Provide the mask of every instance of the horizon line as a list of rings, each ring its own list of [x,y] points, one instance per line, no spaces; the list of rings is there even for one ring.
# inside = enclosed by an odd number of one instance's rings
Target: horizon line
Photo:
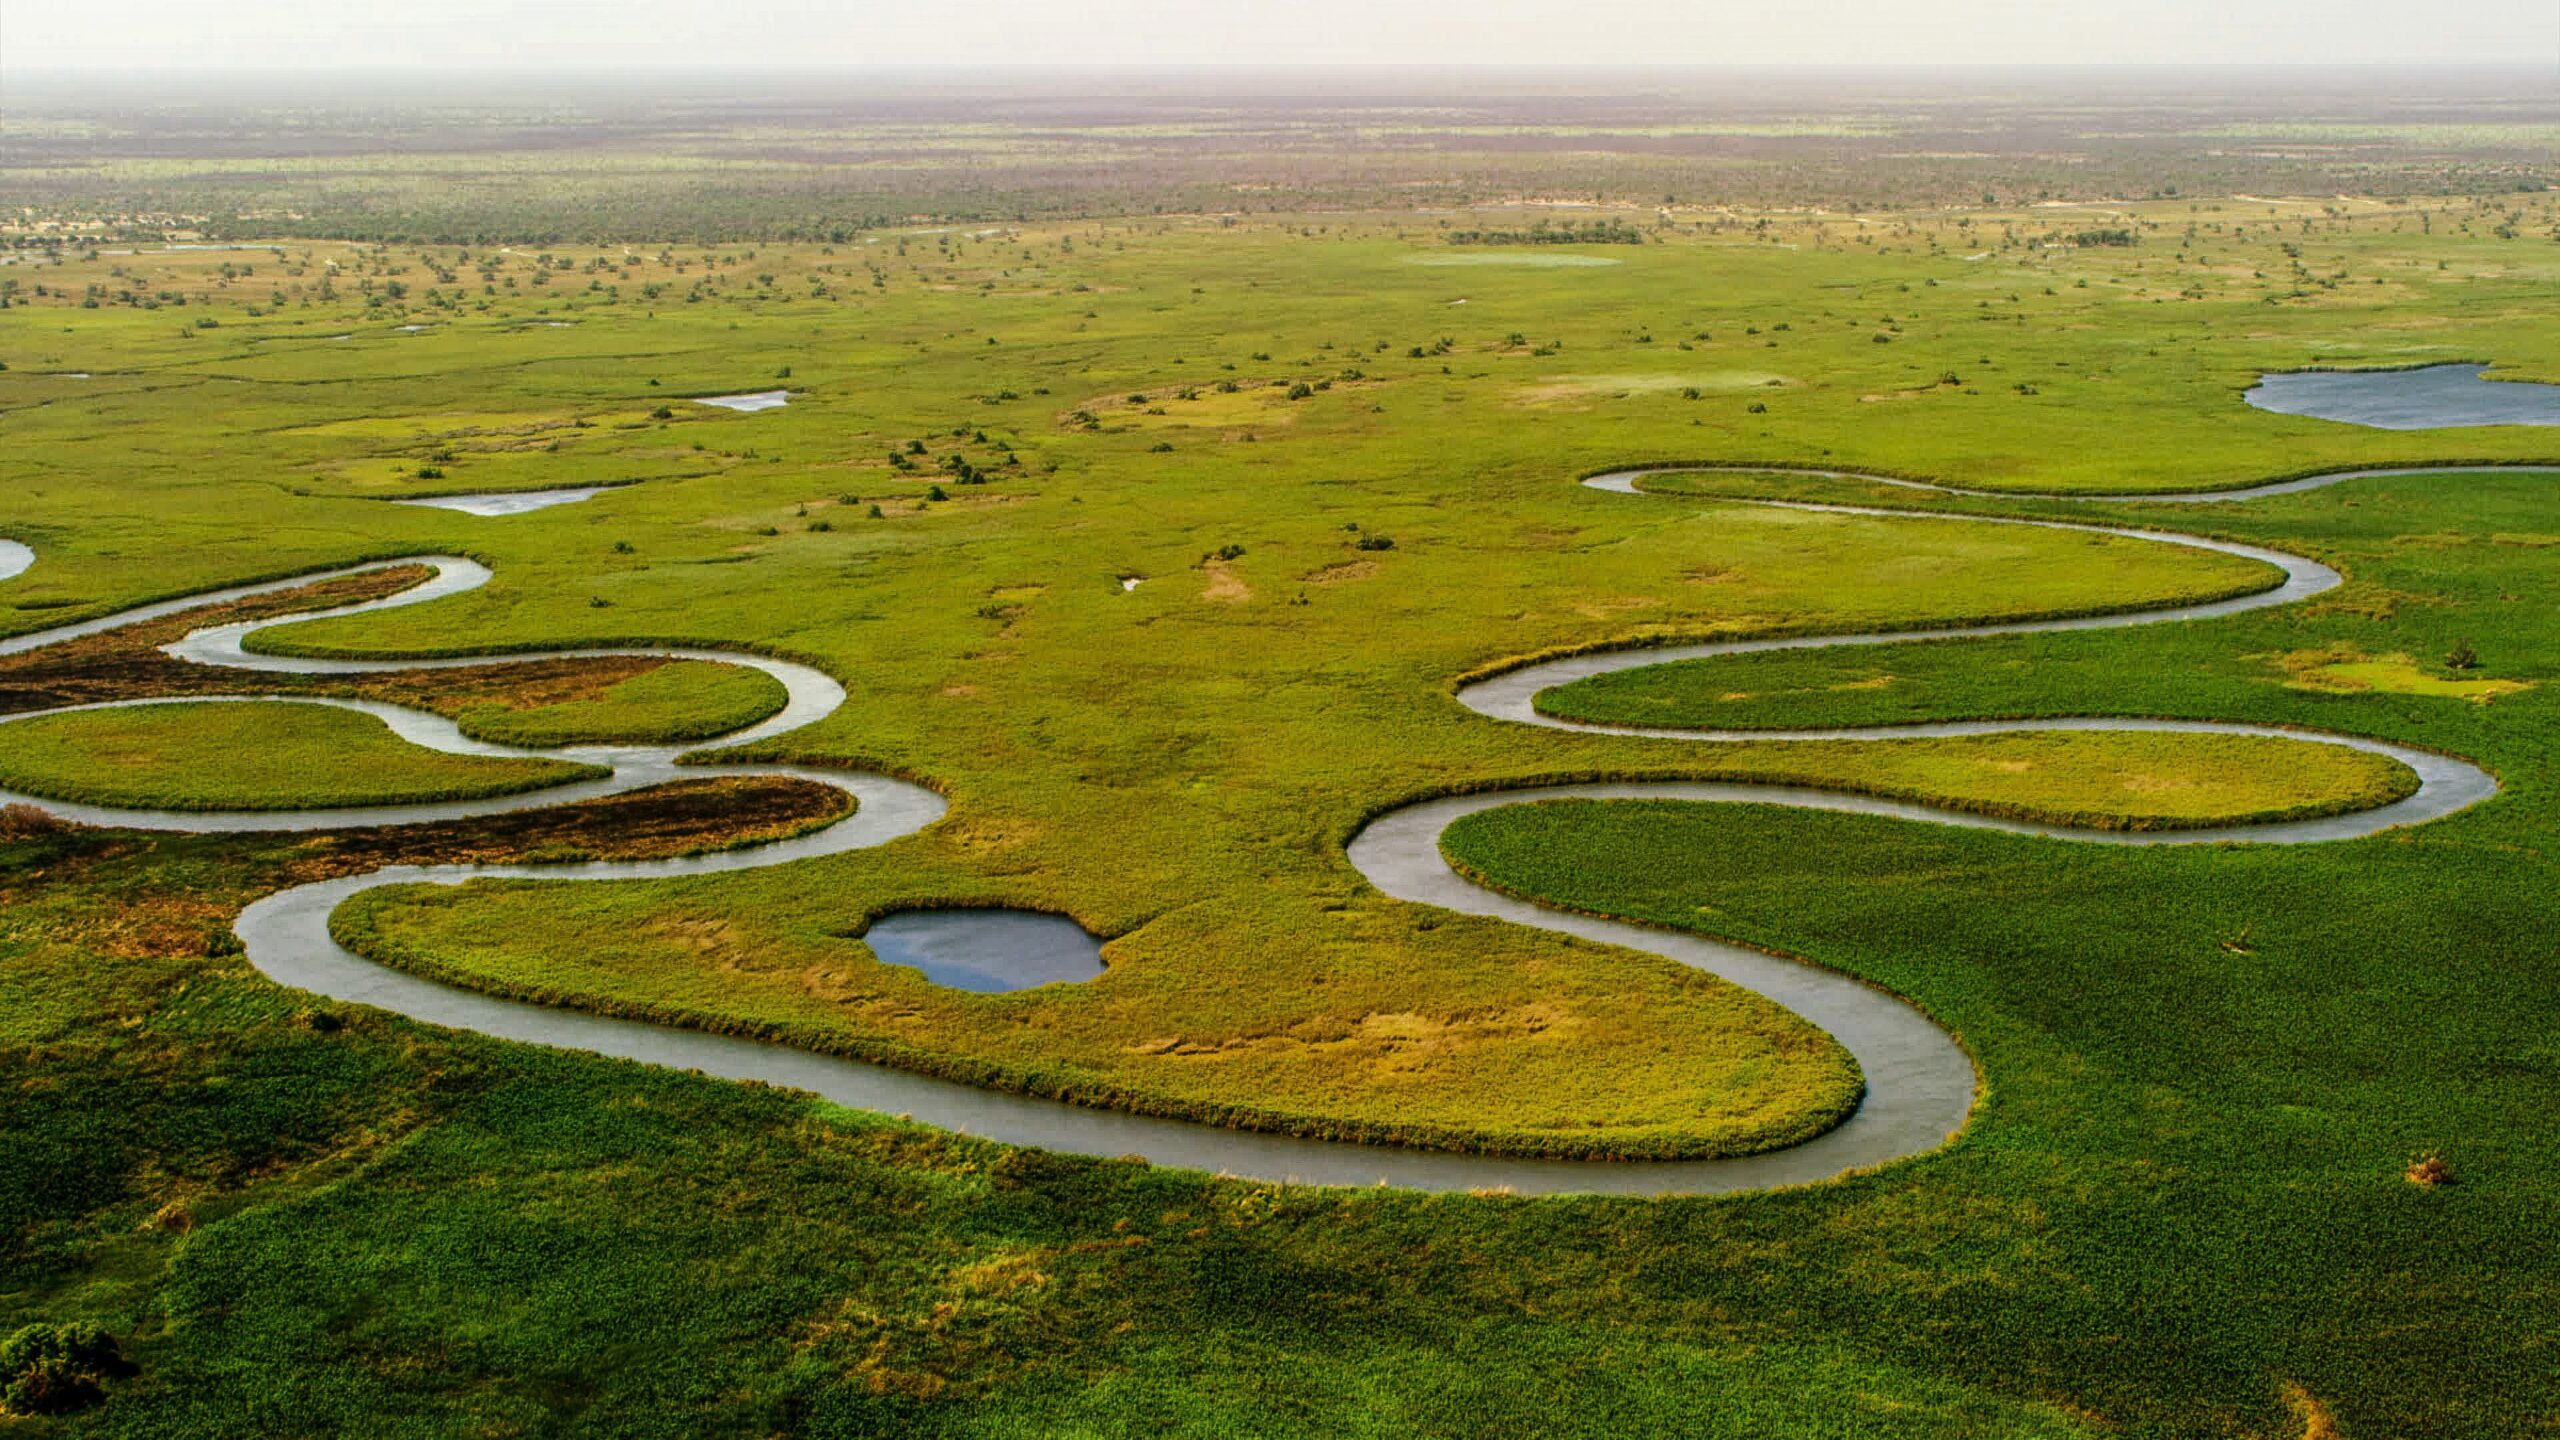
[[[2015,60],[1985,62],[1929,60],[1556,61],[1552,62],[1454,60],[1252,61],[1213,59],[1119,62],[979,61],[966,64],[929,61],[858,61],[781,64],[729,62],[635,62],[606,64],[446,63],[227,65],[138,64],[130,61],[15,64],[0,60],[0,72],[133,77],[174,75],[227,76],[302,74],[446,76],[456,74],[834,74],[849,73],[983,74],[988,72],[1074,74],[1175,73],[1205,70],[1277,73],[1326,73],[1344,71],[1446,71],[1536,73],[1711,73],[1741,71],[1935,71],[1969,73],[2033,70],[2165,71],[2506,69],[2541,72],[2553,68],[2549,59],[2485,56],[2423,59]]]

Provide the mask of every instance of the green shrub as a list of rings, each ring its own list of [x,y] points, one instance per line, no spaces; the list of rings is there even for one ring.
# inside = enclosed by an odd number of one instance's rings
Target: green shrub
[[[63,1414],[103,1401],[106,1380],[133,1373],[114,1338],[92,1323],[77,1322],[62,1324],[31,1323],[0,1342],[0,1405],[13,1414],[25,1416]]]

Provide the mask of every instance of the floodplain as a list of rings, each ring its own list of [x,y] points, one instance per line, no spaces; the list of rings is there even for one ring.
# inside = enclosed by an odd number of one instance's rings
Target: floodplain
[[[2487,381],[2560,381],[2560,210],[2507,172],[2543,133],[2495,133],[2442,192],[1769,204],[1480,204],[863,219],[839,235],[491,238],[117,224],[66,208],[0,234],[0,531],[30,558],[0,585],[0,788],[170,813],[496,799],[481,816],[299,832],[71,827],[27,804],[0,817],[0,1325],[98,1323],[132,1367],[38,1434],[1543,1434],[2510,1437],[2552,1423],[2553,1070],[2560,430],[2528,423],[2380,428],[2253,406],[2265,375],[2487,364]],[[1485,1166],[1483,1184],[1341,1186],[1092,1146],[1000,1143],[790,1090],[484,1035],[277,983],[234,923],[269,896],[401,866],[511,866],[365,887],[325,915],[328,942],[407,981],[854,1061],[1084,1113]],[[1960,1067],[1955,1119],[1880,1164],[1721,1194],[1506,1193],[1499,1166],[1746,1165],[1822,1143],[1905,1083],[1779,1002],[1660,953],[1393,897],[1352,861],[1361,835],[1418,802],[1497,790],[1526,800],[1458,817],[1419,855],[1498,895],[1799,961],[1913,1013]],[[864,939],[888,917],[1012,911],[1095,937],[1100,965],[1045,984],[945,984]],[[1616,668],[1539,693],[1532,725],[1469,709],[1467,687],[1563,656],[1781,638],[1803,645]],[[2377,740],[2486,784],[2407,827],[2356,818],[2428,797],[2420,768],[2322,737]],[[506,759],[411,744],[350,710],[254,695],[414,709]],[[1749,786],[1759,800],[1534,799],[1573,782]],[[670,757],[645,787],[529,809],[526,789],[592,774]],[[125,160],[107,178],[226,198],[226,170]],[[160,648],[226,625],[256,668],[191,663]],[[859,775],[934,798],[901,816],[822,781]],[[2302,557],[2337,583],[2275,604],[2289,571],[2228,547]],[[533,509],[383,502],[582,492]],[[2282,479],[2389,470],[2237,501],[2202,498]],[[487,575],[411,604],[440,556]],[[841,687],[818,706],[750,659]],[[38,165],[20,183],[56,201],[77,177]],[[130,626],[9,647],[149,605]],[[2250,731],[2062,727],[2111,717]],[[1932,634],[2099,616],[2102,628]],[[1926,812],[1804,808],[1798,791]],[[1872,733],[1982,720],[1989,733]]]

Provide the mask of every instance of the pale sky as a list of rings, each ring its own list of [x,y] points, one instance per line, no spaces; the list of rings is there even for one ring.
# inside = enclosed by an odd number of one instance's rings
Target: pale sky
[[[2186,64],[2523,62],[2549,65],[2560,96],[2560,0],[835,0],[227,0],[0,0],[0,70],[501,68],[549,70],[660,67],[1319,65]]]

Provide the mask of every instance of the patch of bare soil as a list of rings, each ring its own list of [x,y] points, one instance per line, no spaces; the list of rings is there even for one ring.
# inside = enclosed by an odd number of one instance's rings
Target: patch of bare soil
[[[1201,593],[1201,599],[1223,603],[1240,603],[1250,600],[1254,593],[1251,588],[1225,561],[1214,561],[1205,562],[1202,568],[1209,580]]]

